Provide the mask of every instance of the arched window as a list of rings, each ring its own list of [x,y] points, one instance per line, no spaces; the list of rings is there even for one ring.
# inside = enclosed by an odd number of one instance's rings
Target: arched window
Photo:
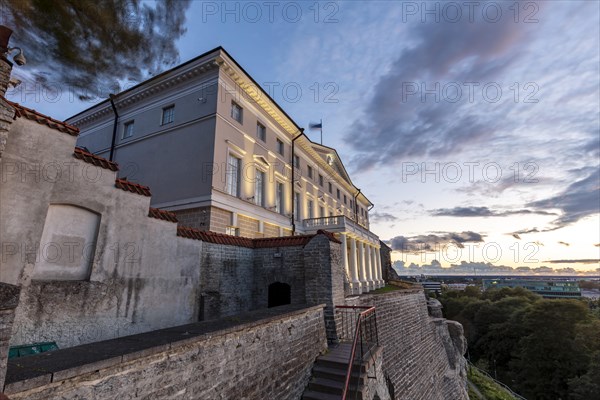
[[[268,308],[284,305],[291,303],[291,287],[287,283],[276,282],[269,285],[268,290]]]

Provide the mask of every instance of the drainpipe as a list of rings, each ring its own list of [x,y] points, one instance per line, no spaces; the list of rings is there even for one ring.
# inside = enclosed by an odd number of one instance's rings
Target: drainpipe
[[[114,161],[114,154],[116,139],[118,123],[119,116],[115,105],[114,100],[117,97],[113,94],[110,94],[109,97],[110,101],[115,117],[114,119],[113,132],[110,150],[109,161]]]
[[[361,194],[361,190],[359,188],[358,191],[354,197],[354,206],[355,222],[358,223],[358,210],[357,199],[360,194]]]
[[[300,132],[297,136],[292,139],[291,151],[292,169],[291,183],[292,188],[291,193],[291,208],[292,230],[292,236],[294,236],[296,231],[295,216],[294,202],[295,194],[295,172],[296,166],[294,163],[294,159],[295,151],[294,153],[295,145],[295,141],[299,138],[304,135],[304,129],[300,127]]]

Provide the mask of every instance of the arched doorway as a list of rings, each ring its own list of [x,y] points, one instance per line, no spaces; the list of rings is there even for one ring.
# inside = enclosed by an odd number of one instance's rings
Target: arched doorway
[[[268,308],[284,305],[291,303],[291,288],[288,284],[280,282],[276,282],[269,285],[268,290]]]

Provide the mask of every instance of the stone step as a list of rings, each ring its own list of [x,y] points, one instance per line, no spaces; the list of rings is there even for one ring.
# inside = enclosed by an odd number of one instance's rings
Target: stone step
[[[319,358],[315,364],[318,365],[329,368],[335,369],[339,369],[343,371],[347,371],[348,365],[348,360],[337,359],[333,358]],[[367,365],[354,365],[352,370],[355,372],[367,372]]]
[[[344,382],[343,382],[321,378],[314,378],[309,382],[308,389],[310,391],[317,392],[332,395],[336,395],[339,399],[343,393],[344,386]],[[350,399],[362,400],[363,398],[362,394],[363,386],[358,386],[358,392],[356,392],[356,386],[354,385],[349,388],[348,397]]]
[[[332,368],[325,366],[317,364],[313,368],[312,372],[314,377],[317,377],[345,382],[347,371],[346,367],[345,369],[338,368]],[[355,385],[357,381],[361,384],[364,384],[367,375],[363,371],[362,373],[357,370],[352,373],[351,378],[351,384]]]
[[[339,400],[341,399],[341,395],[332,394],[312,391],[310,390],[306,390],[303,395],[302,398],[304,400]]]

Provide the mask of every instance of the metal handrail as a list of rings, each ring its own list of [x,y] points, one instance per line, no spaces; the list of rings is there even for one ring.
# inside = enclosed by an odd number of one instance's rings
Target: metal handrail
[[[336,308],[345,309],[359,309],[366,310],[359,313],[356,321],[355,328],[354,337],[347,369],[344,387],[342,395],[342,400],[346,400],[349,388],[354,360],[359,342],[360,339],[361,351],[361,360],[365,353],[363,347],[362,332],[363,334],[362,324],[363,320],[371,314],[376,318],[375,310],[375,306],[336,306]],[[376,319],[375,320],[375,340],[378,345],[378,339]]]

